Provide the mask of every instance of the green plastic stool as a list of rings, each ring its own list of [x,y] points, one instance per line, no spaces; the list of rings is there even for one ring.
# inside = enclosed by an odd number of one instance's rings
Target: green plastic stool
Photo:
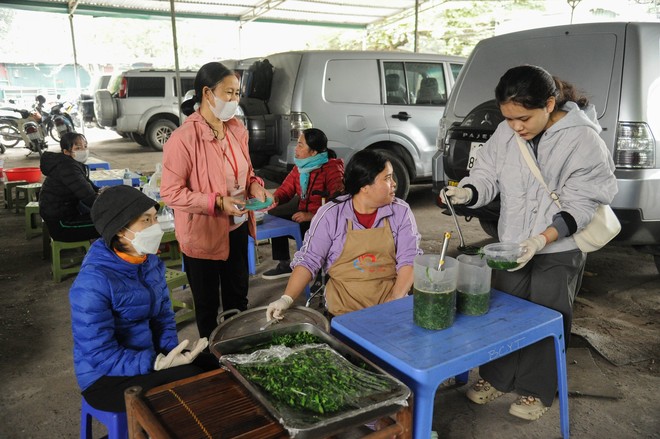
[[[90,244],[89,240],[74,242],[66,242],[56,241],[51,238],[51,265],[53,280],[61,283],[63,276],[70,274],[77,274],[80,270],[83,258],[79,257],[69,258],[70,265],[65,268],[62,264],[62,257],[61,253],[63,250],[83,248],[86,255],[89,250]]]
[[[39,203],[34,201],[28,203],[25,207],[25,228],[26,240],[31,238],[42,234],[42,220],[39,214]]]
[[[29,202],[34,201],[38,201],[38,197],[42,184],[40,183],[32,183],[16,186],[15,212],[19,214],[19,210],[25,207]]]
[[[182,261],[182,255],[174,231],[166,231],[161,239],[161,246],[158,255],[163,261],[167,268],[177,267],[181,267]]]
[[[185,310],[187,311],[175,315],[175,322],[178,324],[195,318],[195,314],[194,303],[190,305],[182,301],[176,300],[172,297],[172,291],[177,288],[182,287],[188,284],[188,279],[186,273],[181,271],[166,268],[165,278],[170,294],[170,299],[175,313],[179,310]]]
[[[27,184],[27,181],[23,180],[19,180],[17,181],[10,181],[4,182],[4,200],[5,208],[10,209],[14,208],[14,193],[13,189],[14,187]]]

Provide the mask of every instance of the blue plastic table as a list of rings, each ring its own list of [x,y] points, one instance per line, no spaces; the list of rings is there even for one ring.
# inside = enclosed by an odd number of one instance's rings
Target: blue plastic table
[[[261,240],[284,236],[292,236],[296,242],[297,250],[301,247],[303,242],[299,224],[293,221],[288,220],[265,213],[263,223],[257,225],[256,235],[257,240]],[[248,243],[248,266],[250,275],[256,275],[256,263],[255,244],[253,239],[249,236]],[[309,297],[310,292],[309,285],[306,288],[306,296]]]
[[[107,162],[93,157],[89,157],[85,163],[85,164],[88,168],[90,171],[99,170],[101,169],[110,170],[110,164]]]
[[[554,337],[557,364],[561,431],[564,438],[569,438],[569,426],[566,363],[562,318],[561,313],[496,290],[492,290],[490,309],[484,316],[468,316],[457,314],[454,324],[449,328],[437,331],[424,329],[413,324],[413,296],[335,317],[330,324],[332,333],[407,384],[414,392],[413,437],[417,439],[428,439],[431,435],[434,398],[438,386],[445,380],[548,337]]]

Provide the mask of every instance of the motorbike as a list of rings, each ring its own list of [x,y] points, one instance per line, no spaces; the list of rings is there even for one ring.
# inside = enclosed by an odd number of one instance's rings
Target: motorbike
[[[74,126],[74,119],[69,112],[73,105],[63,102],[55,104],[51,107],[49,115],[46,122],[46,132],[57,142],[59,142],[63,134],[75,131]]]
[[[35,152],[41,156],[48,146],[45,137],[44,123],[48,123],[48,117],[42,117],[41,123],[27,110],[6,107],[1,110],[12,111],[20,114],[21,118],[6,116],[0,119],[0,150],[4,153],[6,147],[15,147],[22,139],[25,143],[25,147],[29,149],[30,153]]]

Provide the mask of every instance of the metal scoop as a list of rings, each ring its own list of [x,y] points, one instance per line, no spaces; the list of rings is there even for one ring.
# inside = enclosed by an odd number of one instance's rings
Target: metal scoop
[[[450,211],[459,236],[459,242],[458,251],[464,254],[471,255],[478,255],[480,248],[475,246],[470,246],[466,245],[463,236],[460,226],[451,201],[446,192],[446,186],[442,190],[444,197],[445,202],[447,205]]]

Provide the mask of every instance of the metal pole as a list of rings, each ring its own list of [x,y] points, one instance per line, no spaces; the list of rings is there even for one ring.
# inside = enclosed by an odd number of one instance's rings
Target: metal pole
[[[175,68],[176,82],[178,103],[179,119],[180,123],[183,119],[182,110],[181,111],[182,100],[182,96],[184,92],[181,88],[181,82],[179,66],[177,37],[176,28],[175,8],[175,4],[174,0],[170,0],[171,18],[172,26],[173,46],[174,52]]]
[[[414,30],[414,52],[417,53],[418,51],[418,26],[419,4],[419,0],[415,0],[415,9]]]
[[[79,74],[77,56],[77,51],[75,39],[74,26],[73,22],[74,14],[75,9],[77,5],[77,2],[73,4],[69,4],[69,16],[70,28],[74,60],[74,73],[76,84],[77,97],[81,97],[81,90]],[[82,118],[82,108],[78,108],[78,111],[76,117],[78,118],[81,129],[82,134],[85,134],[85,128],[84,121]]]

